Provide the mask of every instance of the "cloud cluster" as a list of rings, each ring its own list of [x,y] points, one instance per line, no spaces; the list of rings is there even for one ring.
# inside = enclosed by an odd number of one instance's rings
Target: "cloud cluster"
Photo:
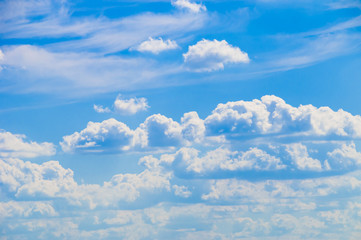
[[[258,100],[229,102],[225,104],[219,104],[203,121],[196,112],[185,113],[180,122],[175,121],[160,114],[156,114],[149,117],[134,130],[130,129],[127,125],[114,119],[109,119],[99,123],[90,122],[84,130],[64,137],[61,143],[63,150],[67,152],[75,151],[99,151],[103,152],[112,151],[119,152],[138,149],[148,149],[153,148],[186,146],[190,144],[208,145],[212,140],[235,145],[235,141],[254,141],[254,144],[269,143],[280,143],[285,139],[293,141],[320,140],[353,140],[361,137],[361,116],[355,116],[341,109],[336,112],[327,107],[318,108],[311,105],[302,105],[298,107],[293,107],[277,96],[265,96]],[[306,149],[300,145],[289,145],[286,149],[298,169],[311,170],[320,170],[324,168],[321,163],[309,157]],[[146,106],[146,100],[132,100],[126,101],[118,100],[125,109],[132,109],[133,112]]]
[[[135,130],[131,130],[127,125],[112,118],[99,123],[89,122],[87,127],[81,131],[63,137],[63,140],[60,144],[64,152],[78,151],[83,152],[120,152],[132,150],[167,147],[173,147],[186,144],[189,142],[200,142],[203,138],[204,128],[203,121],[199,118],[196,112],[185,114],[180,124],[177,122],[160,114],[151,115],[141,124]]]
[[[137,47],[136,48],[137,51],[144,52],[150,52],[154,54],[158,54],[163,51],[175,49],[179,47],[176,42],[169,39],[168,38],[165,42],[160,36],[159,39],[154,39],[150,37],[149,38],[148,40],[143,42]]]
[[[58,216],[58,214],[53,207],[50,202],[44,202],[38,201],[30,202],[32,201],[20,202],[14,201],[11,201],[7,202],[0,202],[0,222],[3,218],[16,217],[30,217],[38,215],[49,216]]]
[[[297,173],[297,171],[327,171],[333,168],[342,169],[353,169],[360,164],[360,153],[356,149],[355,143],[342,141],[332,143],[322,142],[262,144],[242,150],[231,150],[232,146],[226,144],[210,151],[202,145],[203,150],[198,150],[193,147],[184,147],[171,154],[160,154],[158,158],[150,155],[140,158],[139,165],[145,168],[137,173],[118,173],[102,184],[81,184],[75,181],[73,170],[64,168],[58,161],[48,161],[41,164],[33,163],[14,158],[0,159],[0,194],[6,197],[6,201],[0,202],[0,211],[4,235],[21,237],[23,232],[30,236],[59,239],[66,238],[108,239],[123,237],[128,239],[159,238],[170,235],[175,239],[208,238],[244,238],[256,236],[260,238],[271,235],[287,239],[293,236],[308,238],[329,239],[329,235],[323,235],[322,231],[346,229],[353,233],[359,221],[361,205],[347,200],[358,198],[361,192],[361,181],[359,171],[342,175],[324,176],[319,178],[281,179],[284,172]],[[195,112],[184,114],[180,124],[161,115],[152,115],[135,130],[131,130],[124,124],[112,119],[99,123],[90,123],[87,128],[73,137],[83,139],[78,143],[85,149],[100,150],[108,147],[112,149],[110,142],[114,141],[121,145],[132,141],[137,138],[142,139],[148,148],[157,146],[182,145],[188,142],[203,141],[193,135],[206,134],[206,127]],[[270,179],[257,181],[241,180],[243,173],[249,171],[266,173],[275,171],[278,175],[277,180]],[[328,145],[325,149],[321,148],[317,151],[310,149],[321,144]],[[316,159],[322,150],[327,162]],[[134,133],[139,132],[137,137],[127,138],[127,133]],[[224,230],[224,224],[232,227]],[[139,235],[135,229],[143,229]],[[331,202],[331,197],[340,202]],[[162,202],[170,198],[173,202]]]
[[[169,181],[172,176],[170,172],[163,172],[162,169],[146,169],[138,174],[118,174],[113,176],[110,180],[102,185],[94,184],[78,184],[74,179],[72,170],[63,168],[57,161],[50,161],[39,164],[29,162],[25,162],[19,159],[11,158],[7,159],[0,159],[0,181],[2,184],[2,191],[10,193],[13,198],[20,199],[55,199],[59,198],[66,199],[72,205],[87,206],[94,209],[98,205],[103,206],[116,205],[119,201],[132,202],[136,200],[140,197],[140,191],[146,191],[151,192],[158,189],[163,190],[170,191],[171,187]],[[39,205],[39,207],[46,207],[46,209],[36,211],[46,211],[52,214],[55,214],[49,206]]]
[[[212,41],[204,39],[193,45],[188,47],[188,51],[183,55],[185,64],[189,69],[200,72],[207,71],[212,71],[217,70],[224,69],[224,64],[233,63],[249,63],[249,58],[247,53],[241,51],[238,47],[234,47],[226,42],[225,40],[220,41],[216,40],[216,39]]]
[[[35,142],[31,141],[29,142],[25,141],[26,136],[19,134],[13,134],[0,129],[0,157],[5,158],[3,157],[9,158],[13,157],[30,158],[41,156],[49,156],[54,155],[56,151],[55,146],[51,143],[46,142],[40,143]]]

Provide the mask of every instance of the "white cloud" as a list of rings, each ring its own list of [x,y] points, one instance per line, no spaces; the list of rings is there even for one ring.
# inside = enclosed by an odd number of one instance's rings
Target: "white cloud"
[[[202,11],[206,11],[206,7],[200,3],[200,4],[195,3],[188,0],[172,0],[172,5],[178,8],[182,9],[186,9],[193,12],[198,13]]]
[[[191,196],[192,194],[188,189],[186,186],[182,186],[174,185],[172,187],[174,190],[174,194],[177,196],[184,197],[182,198],[187,198]]]
[[[148,146],[153,147],[175,146],[179,146],[182,142],[182,128],[180,124],[172,119],[164,116],[160,114],[156,114],[147,118],[144,123],[140,124],[138,130],[142,132],[146,137]]]
[[[148,40],[143,42],[137,47],[136,48],[137,51],[144,52],[150,52],[154,54],[158,54],[163,51],[175,49],[179,47],[176,42],[169,39],[165,41],[160,37],[158,38],[160,39],[154,39],[150,37],[149,38]]]
[[[294,144],[290,144],[286,146],[286,150],[289,154],[290,155],[294,165],[299,169],[301,170],[320,171],[322,170],[322,166],[319,160],[311,158],[308,153],[306,146],[305,146],[300,143],[296,143]]]
[[[147,110],[149,107],[146,98],[138,98],[122,99],[119,94],[114,103],[114,109],[121,114],[125,114],[130,115],[135,114],[138,112]]]
[[[6,218],[19,216],[22,217],[30,217],[38,214],[48,216],[58,216],[58,214],[53,207],[49,202],[43,202],[39,201],[35,202],[24,202],[10,201],[8,202],[0,202],[0,221],[2,217],[3,218]]]
[[[242,148],[244,150],[253,147],[253,153],[259,157],[269,155],[280,159],[285,156],[280,153],[272,153],[271,149],[259,148],[260,144],[271,144],[279,151],[286,151],[297,170],[326,170],[331,158],[323,164],[309,154],[305,147],[294,147],[299,145],[288,146],[280,143],[284,141],[300,142],[308,140],[339,141],[357,139],[361,137],[361,117],[357,115],[354,116],[342,110],[334,111],[327,107],[317,108],[311,105],[295,107],[285,103],[282,99],[275,96],[265,96],[258,100],[229,102],[225,104],[219,104],[205,120],[201,119],[196,112],[185,113],[179,122],[160,114],[151,115],[135,129],[131,129],[125,124],[113,119],[109,119],[99,123],[90,122],[84,130],[64,137],[61,143],[62,149],[67,152],[76,151],[111,152],[120,152],[137,150],[158,150],[162,148],[169,151],[173,147],[195,146],[194,145],[206,147],[224,144],[228,144],[235,147],[238,152],[240,148],[236,141],[247,141],[248,147]],[[142,108],[146,109],[147,103],[143,98],[138,99],[133,98],[126,100],[117,99],[114,105],[121,105],[130,112],[135,112]],[[319,160],[325,161],[326,157]],[[318,144],[317,148],[322,146]]]
[[[356,151],[356,146],[354,142],[353,142],[349,144],[342,144],[341,148],[334,149],[333,151],[327,153],[328,157],[329,157],[328,162],[329,163],[331,168],[336,170],[349,169],[354,169],[355,167],[359,167],[361,164],[361,153]]]
[[[0,61],[3,61],[4,59],[4,54],[0,48]]]
[[[73,179],[73,171],[69,169],[65,169],[56,161],[51,161],[45,162],[41,165],[11,158],[12,159],[0,159],[1,164],[0,167],[0,180],[10,191],[15,192],[17,196],[26,195],[32,195],[40,193],[44,196],[54,197],[57,192],[67,189],[76,185]]]
[[[226,42],[225,40],[220,41],[216,40],[211,41],[204,39],[189,47],[187,53],[183,54],[184,60],[189,69],[200,72],[205,71],[212,71],[217,70],[224,69],[224,64],[231,63],[247,63],[250,61],[247,53],[241,51],[238,47],[234,47]]]
[[[13,134],[0,129],[0,157],[14,157],[31,158],[41,156],[49,156],[54,155],[56,151],[55,146],[51,143],[45,142],[41,143],[33,142],[34,141],[26,142],[25,140],[26,136],[19,134]]]
[[[9,91],[22,92],[36,92],[60,94],[70,97],[78,98],[87,95],[112,91],[128,89],[144,86],[144,84],[154,78],[160,77],[159,73],[167,75],[175,69],[172,67],[159,71],[162,67],[158,65],[156,71],[152,61],[139,58],[123,58],[119,56],[105,56],[93,53],[81,52],[77,53],[71,52],[53,52],[42,48],[29,45],[13,46],[3,47],[3,51],[5,56],[2,65],[10,69],[2,78],[9,83]]]
[[[118,152],[127,150],[131,147],[133,143],[134,133],[130,128],[123,123],[112,118],[99,123],[89,122],[86,128],[80,132],[75,132],[74,134],[63,137],[63,140],[60,144],[64,152],[80,151],[91,152],[113,151]]]
[[[93,107],[96,112],[101,113],[107,113],[111,112],[109,108],[107,107],[104,108],[103,106],[94,104]]]
[[[0,159],[0,180],[4,190],[6,189],[15,198],[20,199],[59,198],[65,199],[72,205],[86,206],[93,209],[99,205],[104,206],[115,205],[120,201],[132,202],[136,200],[140,197],[140,191],[146,191],[151,192],[157,190],[163,190],[170,191],[170,180],[172,176],[171,172],[165,172],[160,169],[145,170],[137,174],[118,174],[113,176],[110,181],[106,181],[103,185],[93,184],[78,184],[74,179],[72,169],[65,169],[56,161],[48,161],[40,165],[35,163],[25,162],[19,159]],[[46,211],[53,214],[52,210],[48,207]]]
[[[232,151],[222,148],[207,152],[203,157],[199,157],[199,151],[191,148],[182,148],[175,154],[173,156],[176,166],[183,168],[183,171],[188,171],[203,175],[214,173],[221,171],[245,171],[249,170],[260,171],[267,171],[284,169],[286,166],[282,164],[279,158],[272,156],[261,150],[256,148],[252,148],[245,152]]]
[[[204,200],[209,200],[213,199],[218,200],[236,201],[241,198],[264,203],[268,203],[272,202],[276,199],[291,198],[298,198],[325,197],[331,195],[350,196],[358,196],[361,191],[361,181],[358,177],[345,175],[343,176],[338,176],[298,180],[271,180],[256,182],[252,182],[245,180],[232,179],[210,180],[210,193],[201,195]]]
[[[217,108],[204,120],[208,135],[218,135],[223,134],[227,136],[240,137],[257,137],[262,136],[266,137],[270,134],[277,134],[284,137],[293,135],[299,137],[308,138],[321,138],[327,136],[335,139],[350,138],[357,138],[361,137],[361,117],[357,115],[355,116],[341,109],[336,112],[327,107],[323,107],[317,108],[311,105],[293,107],[287,104],[279,96],[262,96],[261,100],[229,102],[225,104],[218,104]]]
[[[182,132],[183,137],[187,140],[191,142],[201,143],[204,139],[206,129],[204,125],[204,120],[200,119],[197,113],[193,111],[194,112],[185,113],[183,117],[181,118]]]
[[[87,127],[81,131],[63,137],[63,141],[60,144],[64,152],[72,152],[76,151],[85,152],[120,152],[137,149],[137,150],[144,149],[144,150],[161,147],[165,147],[165,148],[178,146],[184,144],[185,140],[182,135],[182,125],[171,119],[159,114],[149,116],[136,130],[131,130],[127,125],[112,118],[99,123],[89,122]]]

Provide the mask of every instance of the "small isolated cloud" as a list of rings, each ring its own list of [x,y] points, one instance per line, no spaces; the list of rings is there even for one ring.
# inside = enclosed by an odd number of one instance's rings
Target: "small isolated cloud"
[[[158,38],[160,39],[154,39],[150,37],[149,38],[148,40],[141,43],[136,49],[137,51],[142,52],[150,52],[154,54],[158,54],[161,52],[178,48],[178,46],[176,42],[169,39],[165,41],[160,37]]]
[[[187,53],[183,54],[185,65],[191,70],[199,72],[208,71],[208,72],[218,70],[224,69],[224,64],[231,63],[249,63],[250,60],[247,53],[241,51],[238,47],[234,47],[226,42],[225,40],[220,41],[216,40],[211,41],[204,39],[189,47]]]
[[[103,106],[94,104],[93,107],[96,112],[101,113],[107,113],[111,112],[109,108],[107,107],[104,108]]]
[[[177,1],[172,1],[172,5],[178,8],[182,9],[186,9],[192,12],[198,13],[202,11],[206,11],[206,7],[204,5],[191,2],[187,0],[175,0]]]
[[[51,143],[45,142],[41,143],[33,142],[34,141],[26,142],[25,140],[26,136],[18,134],[13,134],[0,129],[0,157],[14,157],[31,158],[41,156],[49,156],[54,155],[56,151],[55,146]]]
[[[114,108],[118,113],[126,115],[131,115],[136,113],[140,111],[144,111],[148,109],[149,107],[148,103],[146,98],[135,98],[125,99],[121,99],[120,94],[115,101],[114,104]]]

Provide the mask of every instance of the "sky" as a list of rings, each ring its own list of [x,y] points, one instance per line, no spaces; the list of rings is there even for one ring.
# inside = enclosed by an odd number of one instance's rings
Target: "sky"
[[[216,0],[115,0],[97,1],[75,0],[0,0],[0,240],[19,239],[266,239],[332,239],[361,239],[361,2],[356,0],[253,0],[220,1]]]

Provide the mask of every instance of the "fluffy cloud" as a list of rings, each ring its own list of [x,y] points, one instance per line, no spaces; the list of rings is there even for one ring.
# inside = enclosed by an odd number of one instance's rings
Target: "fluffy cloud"
[[[150,37],[147,41],[142,42],[137,48],[136,46],[136,50],[142,52],[150,52],[154,54],[158,54],[161,52],[178,48],[178,46],[176,42],[169,39],[165,41],[160,37],[158,38],[160,39],[154,39]]]
[[[245,152],[232,151],[222,148],[207,152],[204,157],[199,157],[199,152],[195,149],[187,148],[183,148],[173,155],[174,163],[185,170],[185,171],[192,172],[203,175],[219,171],[248,171],[246,170],[265,171],[284,169],[286,166],[282,164],[279,158],[272,156],[261,150],[256,148],[252,148]]]
[[[34,141],[26,142],[25,140],[26,136],[18,134],[13,134],[0,129],[0,157],[14,157],[31,158],[41,156],[49,156],[54,155],[56,151],[55,146],[51,143],[46,142],[42,143],[32,142]]]
[[[203,122],[194,111],[193,113],[187,113],[182,117],[181,124],[171,119],[159,114],[151,115],[142,123],[135,130],[131,130],[127,125],[112,118],[99,123],[89,122],[86,128],[81,131],[63,137],[63,141],[60,144],[64,152],[121,152],[131,150],[148,150],[154,148],[165,147],[165,148],[185,145],[192,142],[199,142],[203,140],[205,128]]]
[[[151,115],[137,128],[133,130],[124,124],[114,119],[109,119],[99,123],[89,122],[86,129],[63,138],[61,145],[64,151],[71,151],[76,149],[80,151],[123,151],[166,147],[191,146],[195,144],[206,146],[223,143],[236,146],[238,141],[247,141],[254,146],[271,143],[278,146],[285,141],[301,142],[307,140],[335,140],[340,141],[357,139],[361,137],[361,117],[352,115],[342,110],[334,111],[327,107],[317,108],[311,105],[302,105],[295,107],[288,104],[280,97],[266,95],[259,100],[230,102],[223,104],[219,104],[203,121],[196,112],[185,113],[179,122],[160,114]],[[286,150],[297,170],[317,170],[327,169],[332,159],[325,163],[316,159],[312,159],[301,145],[290,145]],[[146,100],[131,100],[126,101],[117,99],[115,106],[118,100],[127,108],[133,109],[130,106],[137,105],[134,109],[145,108]]]
[[[172,0],[172,5],[178,8],[183,9],[188,9],[188,10],[193,12],[198,13],[202,11],[206,11],[206,7],[204,5],[191,2],[188,0]]]
[[[67,152],[76,151],[106,151],[104,150],[118,152],[128,150],[132,143],[134,136],[134,132],[127,126],[123,123],[119,122],[112,118],[99,123],[89,122],[86,128],[80,132],[76,132],[71,135],[63,137],[63,140],[60,144],[63,150]]]
[[[173,173],[161,171],[163,169],[146,169],[138,174],[118,174],[113,176],[110,181],[106,181],[103,185],[93,184],[78,184],[74,179],[72,169],[65,169],[56,161],[49,161],[40,165],[35,163],[25,162],[19,159],[4,159],[0,161],[0,181],[2,184],[2,190],[5,190],[17,199],[60,198],[66,199],[71,205],[82,205],[94,208],[99,205],[102,206],[116,205],[119,201],[133,202],[140,197],[140,191],[146,191],[151,192],[158,189],[170,191],[171,187],[169,181]],[[46,211],[53,213],[48,206]]]
[[[111,112],[109,108],[107,107],[104,108],[103,106],[94,104],[93,107],[96,112],[101,113],[107,113]]]
[[[7,202],[0,202],[0,221],[2,219],[1,218],[18,217],[30,217],[39,214],[39,215],[52,216],[57,216],[58,214],[53,207],[50,202],[43,202],[39,201],[31,202],[24,202],[11,201]]]
[[[250,61],[247,53],[241,51],[238,47],[234,47],[229,44],[224,40],[221,41],[215,40],[212,41],[204,39],[189,47],[187,53],[183,54],[184,61],[189,69],[200,72],[205,71],[212,71],[217,70],[224,69],[224,64],[231,63],[247,63]]]
[[[213,135],[223,134],[227,136],[237,137],[258,137],[262,136],[266,137],[270,134],[289,137],[293,135],[299,138],[320,138],[325,137],[338,139],[351,138],[361,138],[361,117],[352,115],[346,112],[341,109],[336,112],[327,107],[323,107],[317,108],[311,105],[302,105],[298,107],[293,107],[280,98],[275,96],[263,96],[261,100],[229,102],[225,104],[219,104],[215,110],[205,120],[205,124],[208,134]]]
[[[182,130],[181,125],[177,122],[171,119],[159,114],[155,114],[147,118],[144,123],[141,124],[139,128],[146,136],[147,141],[147,145],[151,147],[172,146],[177,146],[181,144],[182,140]]]
[[[341,148],[334,149],[332,152],[327,153],[329,158],[327,163],[329,164],[331,168],[340,169],[354,169],[355,167],[359,167],[361,164],[361,153],[356,151],[356,146],[354,142],[349,143],[351,144],[342,144]]]
[[[291,144],[286,146],[286,150],[289,154],[290,155],[294,165],[295,165],[297,169],[303,170],[320,171],[322,170],[322,166],[319,160],[311,158],[308,153],[306,146],[303,145],[299,143],[295,144]]]
[[[124,114],[131,115],[136,113],[140,111],[144,111],[148,109],[149,107],[147,101],[147,99],[143,98],[138,98],[122,99],[119,94],[114,103],[114,107],[115,111],[120,112],[118,113]]]

